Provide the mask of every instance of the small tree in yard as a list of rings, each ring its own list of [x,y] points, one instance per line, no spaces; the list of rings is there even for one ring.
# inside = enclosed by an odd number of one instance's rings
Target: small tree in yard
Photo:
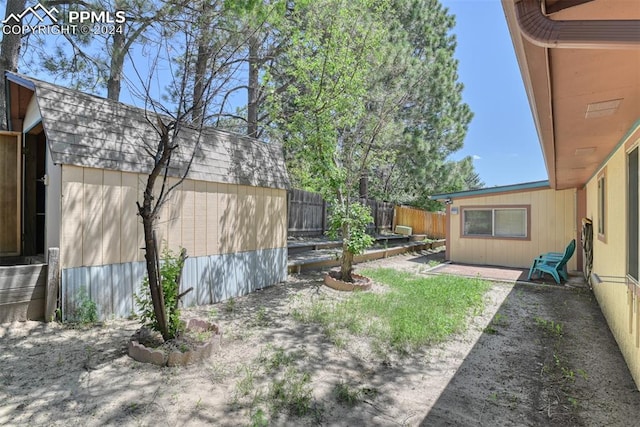
[[[350,202],[340,203],[336,200],[331,206],[331,215],[329,221],[329,234],[332,238],[336,238],[341,235],[343,239],[343,247],[341,267],[341,278],[345,281],[353,281],[351,273],[354,256],[360,254],[373,243],[373,238],[366,233],[366,228],[369,223],[373,222],[369,207],[365,206],[358,202]]]
[[[137,204],[143,227],[146,270],[151,305],[143,303],[141,307],[145,323],[160,333],[165,341],[175,338],[180,329],[178,305],[181,297],[192,289],[179,294],[180,277],[186,254],[184,249],[178,258],[165,255],[165,262],[161,265],[159,257],[160,252],[154,229],[162,208],[174,190],[182,184],[188,173],[195,155],[199,150],[203,127],[212,120],[206,113],[219,97],[224,97],[226,71],[237,61],[233,55],[219,57],[207,67],[202,67],[203,43],[212,37],[216,38],[218,48],[234,51],[234,45],[243,43],[233,31],[212,27],[213,17],[220,16],[220,10],[205,1],[195,7],[182,9],[183,16],[164,42],[168,46],[161,46],[157,52],[179,52],[174,56],[162,59],[159,53],[154,64],[164,61],[172,64],[171,70],[176,70],[167,82],[166,89],[168,93],[163,102],[153,99],[150,88],[151,84],[158,76],[153,76],[153,68],[146,80],[138,75],[143,91],[137,96],[144,100],[147,111],[151,110],[147,117],[148,124],[156,131],[157,139],[151,143],[147,142],[144,148],[151,160],[150,170],[141,202]],[[235,9],[238,14],[255,6],[256,2],[248,1]],[[169,171],[178,169],[179,173],[177,182],[169,183]],[[231,16],[232,10],[225,9],[226,16]]]
[[[182,251],[176,267],[173,263],[165,263],[165,267],[175,270],[171,275],[162,273],[159,257],[159,250],[154,228],[162,206],[166,203],[171,192],[182,183],[188,172],[190,165],[190,160],[178,183],[168,186],[168,172],[171,161],[172,155],[178,148],[177,137],[184,122],[184,117],[190,112],[183,112],[183,116],[165,125],[159,115],[155,127],[159,137],[159,143],[153,156],[154,162],[152,170],[147,179],[142,204],[138,203],[138,213],[142,219],[145,245],[145,258],[147,274],[145,281],[148,285],[153,311],[142,305],[143,319],[147,324],[160,333],[165,341],[174,338],[179,331],[178,322],[179,322],[177,309],[180,299],[185,293],[178,295],[181,273],[187,251]],[[157,181],[161,181],[160,190],[154,191]],[[191,154],[191,161],[195,154],[197,147],[197,142]],[[162,283],[163,277],[172,281],[172,283]]]
[[[305,4],[291,16],[292,27],[300,30],[291,38],[296,42],[291,44],[277,60],[276,72],[267,76],[272,95],[268,103],[275,123],[272,127],[273,138],[283,140],[290,173],[295,176],[305,176],[308,182],[301,186],[321,191],[326,200],[333,200],[330,221],[330,234],[343,237],[340,280],[354,282],[351,272],[354,256],[372,244],[373,239],[366,234],[366,227],[372,220],[369,209],[357,202],[357,188],[360,178],[367,170],[379,136],[387,127],[384,113],[374,119],[370,103],[366,102],[368,82],[372,69],[379,64],[384,54],[379,47],[386,38],[386,31],[381,24],[373,19],[371,11],[376,8],[385,8],[387,3],[368,0],[349,2],[341,0],[324,0]]]

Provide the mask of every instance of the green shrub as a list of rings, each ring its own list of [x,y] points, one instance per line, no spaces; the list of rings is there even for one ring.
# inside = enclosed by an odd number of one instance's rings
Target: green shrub
[[[182,270],[184,262],[181,258],[172,251],[165,247],[162,253],[162,259],[160,267],[160,275],[164,297],[165,311],[170,337],[176,337],[184,328],[184,323],[180,319],[180,311],[178,307],[179,285],[177,280]],[[136,303],[140,310],[140,319],[143,325],[155,331],[161,332],[156,317],[151,296],[148,277],[144,277],[140,293],[135,296]]]
[[[87,324],[94,323],[98,321],[97,304],[91,299],[87,293],[85,288],[83,286],[78,292],[77,296],[78,300],[78,304],[76,307],[75,320],[83,324]]]

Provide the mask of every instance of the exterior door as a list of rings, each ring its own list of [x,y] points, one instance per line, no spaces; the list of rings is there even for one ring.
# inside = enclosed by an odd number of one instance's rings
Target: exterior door
[[[2,131],[0,134],[0,256],[6,256],[19,255],[21,250],[21,139],[20,133]]]

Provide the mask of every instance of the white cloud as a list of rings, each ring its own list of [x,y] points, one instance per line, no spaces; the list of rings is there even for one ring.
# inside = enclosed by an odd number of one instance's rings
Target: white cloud
[[[482,159],[482,157],[478,155],[474,155],[476,154],[472,155],[472,159],[474,160],[478,160]]]

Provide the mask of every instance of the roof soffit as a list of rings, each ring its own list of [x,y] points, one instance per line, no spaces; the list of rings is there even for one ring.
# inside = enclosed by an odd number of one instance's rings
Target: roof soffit
[[[558,189],[582,186],[640,116],[640,49],[550,49],[532,44],[522,33],[518,25],[514,0],[503,0],[503,5],[540,139],[551,185]],[[601,0],[594,0],[563,9],[552,15],[549,19],[576,20],[603,19],[613,20],[622,18],[640,19],[640,2]],[[588,109],[606,101],[621,100],[617,108],[600,114],[587,114]]]

